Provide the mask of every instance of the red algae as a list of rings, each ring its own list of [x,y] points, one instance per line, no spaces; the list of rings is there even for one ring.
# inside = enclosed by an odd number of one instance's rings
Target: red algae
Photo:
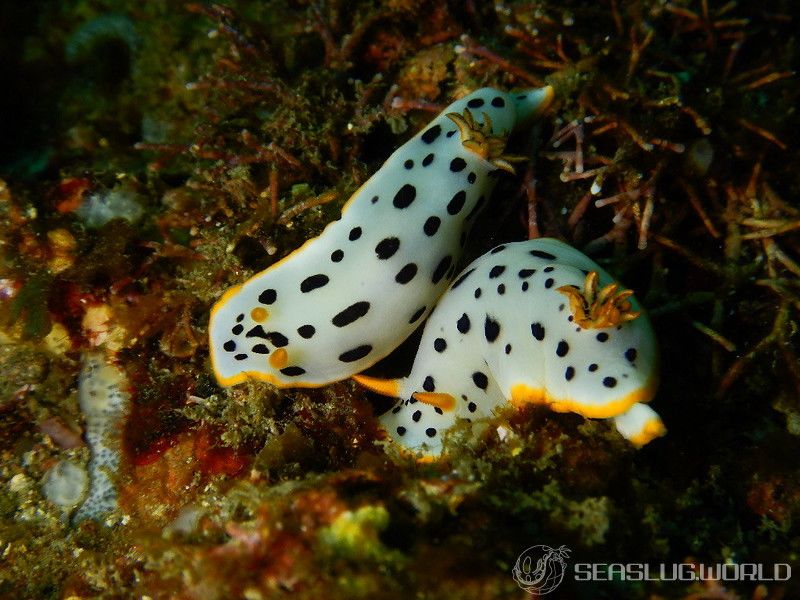
[[[220,432],[204,426],[195,432],[194,449],[194,454],[199,463],[200,471],[208,475],[223,475],[234,477],[242,472],[248,465],[252,457],[245,455],[245,449],[241,449],[222,446],[220,442]]]

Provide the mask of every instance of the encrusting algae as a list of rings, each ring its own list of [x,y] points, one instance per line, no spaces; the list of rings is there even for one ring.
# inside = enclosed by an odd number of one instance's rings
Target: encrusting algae
[[[0,120],[0,596],[17,598],[526,598],[511,572],[525,548],[567,548],[566,573],[554,596],[641,599],[708,597],[764,600],[798,596],[796,577],[787,581],[576,581],[574,563],[761,564],[797,567],[800,483],[793,457],[799,453],[797,11],[785,0],[765,4],[656,1],[443,3],[427,1],[142,5],[120,1],[21,5],[0,23],[0,50],[6,67]],[[441,449],[439,460],[424,462],[391,441],[381,427],[392,417],[392,403],[334,372],[319,387],[280,389],[263,380],[222,387],[210,366],[209,312],[223,294],[355,215],[341,209],[395,151],[419,143],[438,117],[458,157],[494,160],[503,169],[483,191],[487,207],[477,214],[464,248],[457,234],[430,257],[428,282],[445,254],[452,256],[434,295],[463,293],[488,308],[440,311],[438,297],[409,303],[405,323],[422,306],[433,315],[422,332],[423,314],[399,336],[418,330],[360,378],[398,383],[418,369],[420,394],[447,394],[447,377],[463,375],[445,360],[435,370],[422,359],[454,351],[456,335],[477,335],[490,363],[469,370],[503,382],[502,361],[536,340],[531,322],[516,325],[500,303],[523,290],[512,262],[487,264],[454,289],[458,271],[495,248],[555,239],[583,252],[593,262],[587,273],[540,288],[563,304],[564,330],[543,367],[560,385],[583,387],[582,337],[601,347],[649,321],[659,343],[661,383],[653,403],[670,432],[635,451],[624,438],[653,437],[662,429],[619,426],[532,403],[534,381],[477,419],[467,401],[453,395],[453,405],[474,416],[457,420],[434,436]],[[553,105],[533,123],[513,130],[500,149],[494,128],[509,130],[490,103],[436,116],[477,91],[551,87]],[[344,230],[343,245],[371,241],[354,257],[389,263],[407,249],[421,255],[431,248],[425,229],[412,244],[397,218],[378,219],[375,240],[363,224],[353,224]],[[342,285],[335,302],[322,293],[286,330],[286,366],[296,363],[294,337],[309,342],[323,340],[323,324],[359,300],[355,285]],[[117,371],[125,409],[108,413],[118,423],[101,435],[84,407],[86,362]],[[391,188],[362,198],[391,204],[404,179],[439,149],[401,157]],[[84,502],[97,482],[117,500],[87,518]],[[421,396],[432,419],[449,415],[447,396]],[[253,303],[240,313],[269,324],[274,306]],[[331,275],[329,254],[297,276]],[[103,448],[113,450],[109,468],[96,469]],[[458,333],[461,313],[470,313],[471,333]],[[438,311],[451,334],[431,332]],[[459,189],[446,189],[441,220]],[[311,323],[317,335],[306,340],[295,330]],[[360,240],[347,239],[354,225],[363,227]],[[635,366],[649,364],[638,345]]]

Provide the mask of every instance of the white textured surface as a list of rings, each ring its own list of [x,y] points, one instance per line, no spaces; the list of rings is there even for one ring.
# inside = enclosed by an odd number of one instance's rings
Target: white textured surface
[[[91,452],[89,468],[90,486],[87,498],[75,514],[74,521],[80,521],[86,519],[100,519],[117,508],[117,494],[113,479],[119,469],[121,448],[120,441],[122,422],[128,407],[129,394],[127,389],[128,381],[123,370],[111,363],[103,352],[84,353],[82,368],[79,379],[79,403],[85,419],[85,436]]]

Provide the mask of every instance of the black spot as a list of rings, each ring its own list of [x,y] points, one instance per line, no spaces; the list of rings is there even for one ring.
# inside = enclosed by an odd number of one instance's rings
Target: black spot
[[[434,153],[430,153],[423,159],[422,163],[423,167],[427,167],[428,166],[432,163],[434,159]]]
[[[547,252],[539,250],[532,250],[528,252],[532,255],[532,256],[548,260],[555,260],[556,256]]]
[[[602,342],[606,342],[609,338],[609,334],[605,332],[601,332],[596,335],[596,337],[597,341]]]
[[[448,132],[447,131],[446,137],[449,138],[453,136],[456,132],[456,130],[452,130]]]
[[[531,324],[531,330],[533,337],[539,341],[543,340],[545,336],[545,329],[541,323],[537,322]]]
[[[489,277],[493,279],[499,277],[505,271],[506,267],[502,265],[496,265],[490,270]]]
[[[468,221],[476,215],[478,211],[480,211],[485,201],[485,196],[481,195],[476,202],[472,209],[468,214],[466,218]]]
[[[629,362],[633,362],[636,360],[637,356],[637,350],[634,348],[629,348],[625,351],[624,356]]]
[[[470,100],[466,105],[470,108],[479,108],[483,106],[484,104],[484,100],[480,98],[475,98]]]
[[[453,258],[449,255],[443,258],[437,266],[432,276],[432,283],[437,284],[444,276],[449,268]]]
[[[435,383],[433,377],[429,375],[425,379],[423,383],[423,389],[428,392],[434,392],[435,390]]]
[[[467,179],[469,184],[474,184],[477,179],[477,175],[473,172],[469,173],[469,174]]]
[[[465,334],[470,330],[470,320],[466,312],[457,320],[457,328],[460,333]]]
[[[427,144],[431,144],[438,138],[441,133],[441,126],[437,124],[424,132],[421,136],[422,141]]]
[[[244,314],[240,313],[236,318],[236,322],[239,323],[244,319]]]
[[[501,108],[505,106],[505,101],[502,97],[496,96],[498,97],[493,98],[491,102],[492,107]]]
[[[497,293],[500,295],[504,295],[506,289],[504,284],[499,284],[497,287]]]
[[[548,278],[545,282],[545,288],[549,289],[550,288],[552,287],[554,283],[554,279],[552,278]]]
[[[447,206],[447,212],[451,215],[455,215],[459,213],[462,209],[465,203],[466,199],[466,192],[462,190],[457,192],[450,201]]]
[[[253,337],[257,337],[265,339],[269,339],[269,337],[261,325],[257,325],[247,332],[246,337],[250,338]]]
[[[236,343],[232,340],[229,340],[224,343],[223,347],[225,351],[231,352],[235,351],[236,347]]]
[[[415,312],[411,317],[409,320],[409,324],[412,324],[421,318],[425,312],[427,307],[423,306],[416,311]]]
[[[242,333],[244,326],[241,324],[236,324],[231,330],[231,331],[234,335],[238,335]]]
[[[444,352],[447,347],[447,344],[445,339],[441,338],[436,338],[433,345],[435,350],[440,353]]]
[[[571,322],[574,320],[574,316],[573,315],[569,315],[567,319],[570,323]]]
[[[393,200],[393,205],[399,209],[404,209],[411,205],[416,196],[416,189],[413,185],[405,184],[397,192]]]
[[[238,361],[239,361],[247,359],[248,355],[247,354],[239,353],[241,354],[237,354],[233,357]]]
[[[572,380],[575,374],[575,370],[573,366],[568,366],[565,371],[565,379],[568,381]]]
[[[298,376],[303,374],[307,371],[301,367],[297,366],[289,366],[280,370],[281,373],[288,376]]]
[[[352,228],[348,236],[350,241],[354,241],[360,238],[362,234],[362,230],[359,226]]]
[[[403,284],[410,282],[415,276],[417,272],[418,268],[415,263],[408,263],[399,271],[395,277],[396,282]]]
[[[508,355],[510,354],[512,350],[512,346],[509,344],[508,343],[505,347],[505,354]]]
[[[434,410],[437,414],[441,415],[443,414],[443,410],[440,407],[436,406],[435,405]]]
[[[372,197],[371,202],[372,204],[376,204],[378,202],[379,198],[377,195]]]
[[[333,251],[330,256],[331,261],[334,262],[338,263],[339,262],[343,259],[344,255],[343,251],[340,249],[336,249],[338,250]]]
[[[598,370],[598,365],[594,363],[593,363],[588,366],[588,371],[590,372],[594,372]]]
[[[488,386],[488,377],[484,373],[477,371],[472,374],[472,379],[475,385],[482,390],[486,390]]]
[[[474,268],[464,273],[452,284],[451,289],[454,289],[461,285],[467,278],[467,277],[473,273],[475,269]]]
[[[523,94],[516,96],[517,100],[523,100],[527,98],[527,95]]]
[[[414,166],[414,161],[410,159],[407,159],[404,163],[404,168],[408,170],[412,169]]]
[[[473,413],[476,411],[477,407],[475,403],[473,402],[469,402],[467,407],[469,411],[469,412]]]
[[[402,408],[402,406],[397,406],[392,409],[392,414],[396,414],[400,412]]]
[[[406,432],[406,428],[402,426],[398,426],[395,431],[399,434],[397,435],[403,436]]]
[[[315,333],[315,329],[311,324],[307,324],[300,326],[297,330],[298,334],[305,339],[310,339]]]
[[[289,342],[286,336],[279,332],[267,332],[267,338],[274,346],[279,347],[285,347]]]
[[[456,157],[451,161],[450,166],[450,170],[453,172],[459,172],[463,170],[466,166],[466,161],[460,157]]]
[[[332,318],[332,323],[338,327],[343,327],[350,324],[360,318],[366,315],[370,308],[370,303],[365,301],[359,301],[347,307]]]
[[[375,251],[379,259],[386,260],[395,254],[399,248],[400,244],[400,240],[396,237],[387,237],[380,241],[376,246]]]
[[[542,270],[546,273],[549,273],[553,271],[554,269],[554,267],[553,266],[549,266],[547,267],[546,267]]]
[[[419,421],[421,418],[422,414],[420,410],[416,410],[412,415],[412,420],[415,422],[419,422]]]
[[[602,382],[605,387],[609,388],[613,388],[617,385],[617,381],[616,378],[612,377],[605,377]]]
[[[491,343],[495,341],[498,337],[500,333],[501,328],[499,323],[487,315],[485,319],[484,330],[486,340]]]
[[[522,283],[521,288],[521,289],[523,292],[528,290],[529,286],[528,282],[526,281]]]
[[[260,303],[269,305],[274,303],[277,298],[277,294],[276,290],[272,289],[266,289],[259,295],[258,299]]]
[[[432,428],[427,428],[425,432],[427,436],[431,438],[435,437],[437,432],[436,429],[431,427]]]
[[[262,344],[257,344],[252,347],[252,352],[260,354],[269,354],[269,349],[266,345]]]
[[[323,287],[329,283],[329,277],[323,274],[315,274],[304,279],[301,283],[300,288],[302,293],[307,293],[319,288]]]
[[[501,244],[492,249],[489,253],[493,255],[501,252],[506,249],[506,246]]]
[[[476,288],[474,292],[474,296],[477,300],[482,295],[482,291],[481,288]]]
[[[365,357],[373,350],[372,346],[368,344],[362,345],[347,351],[339,355],[339,360],[343,362],[353,362]]]
[[[565,307],[565,303],[564,305],[563,303],[559,305],[559,312],[563,311]]]
[[[527,278],[531,276],[536,273],[536,269],[523,269],[518,272],[518,276],[521,278]]]
[[[426,221],[423,227],[423,229],[426,235],[431,236],[435,235],[438,230],[440,226],[441,222],[440,218],[436,216],[430,216]]]
[[[564,340],[560,340],[557,346],[556,353],[558,357],[563,357],[567,355],[569,351],[569,344]]]

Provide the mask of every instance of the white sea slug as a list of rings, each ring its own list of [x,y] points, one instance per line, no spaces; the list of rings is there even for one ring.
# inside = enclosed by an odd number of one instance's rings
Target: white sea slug
[[[631,291],[621,291],[610,275],[579,251],[557,240],[544,238],[498,246],[468,266],[445,293],[426,324],[410,376],[396,380],[385,380],[359,375],[354,378],[374,391],[400,399],[381,419],[389,434],[404,446],[432,455],[441,452],[441,434],[458,419],[487,417],[502,403],[541,403],[558,412],[574,412],[590,418],[613,418],[619,433],[638,447],[666,432],[658,415],[646,405],[657,389],[657,347],[652,327]]]
[[[385,163],[347,202],[340,219],[327,226],[323,233],[266,270],[226,292],[212,309],[209,330],[212,369],[221,385],[233,385],[249,378],[267,381],[281,387],[313,387],[344,379],[369,367],[397,347],[424,320],[452,278],[472,220],[490,196],[498,169],[511,170],[510,157],[502,155],[509,132],[542,110],[551,101],[551,87],[510,94],[486,87],[451,104],[425,128],[391,155]]]
[[[84,354],[78,389],[79,405],[85,419],[86,427],[85,437],[91,452],[89,467],[90,482],[88,495],[74,516],[74,521],[79,522],[86,519],[101,519],[117,508],[117,493],[113,479],[119,468],[121,452],[121,431],[123,420],[127,412],[130,397],[128,380],[123,370],[109,361],[104,352],[93,352]]]

